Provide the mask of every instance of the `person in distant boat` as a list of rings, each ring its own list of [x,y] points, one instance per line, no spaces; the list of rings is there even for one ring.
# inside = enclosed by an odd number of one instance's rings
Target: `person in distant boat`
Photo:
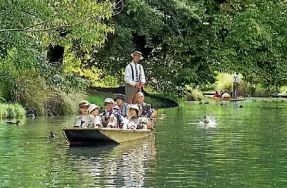
[[[225,90],[221,90],[220,93],[219,97],[222,98],[222,95],[225,93],[223,91]]]
[[[239,76],[237,72],[233,75],[233,91],[232,95],[233,93],[233,98],[237,98],[238,96],[239,81]]]
[[[223,89],[223,93],[221,97],[222,98],[230,98],[231,97],[229,93],[228,93],[224,90]]]
[[[212,97],[220,97],[220,95],[216,89],[214,96]]]
[[[120,109],[120,113],[123,117],[127,117],[127,112],[126,114],[127,106],[128,105],[125,101],[125,96],[121,94],[119,94],[114,98],[114,102],[115,100],[117,104]]]
[[[137,95],[137,105],[139,106],[140,114],[141,112],[141,117],[143,117],[154,118],[156,114],[156,111],[150,107],[152,106],[151,105],[144,102],[144,94],[142,92],[138,92]]]
[[[141,89],[145,83],[146,82],[145,77],[143,66],[139,64],[139,61],[143,59],[142,53],[138,51],[134,51],[131,55],[133,57],[133,61],[125,67],[125,74],[124,79],[126,83],[125,86],[125,88],[126,102],[130,104],[135,104],[136,102],[136,96],[137,92],[141,91]]]
[[[106,98],[104,101],[104,108],[100,115],[102,122],[103,127],[116,127],[116,124],[115,119],[117,118],[115,118],[113,109],[114,105],[114,100],[111,98]]]
[[[137,129],[139,124],[139,116],[140,111],[138,105],[134,104],[129,104],[127,107],[127,113],[128,121],[124,128],[129,129]]]
[[[99,115],[99,106],[95,105],[96,104],[91,104],[88,109],[89,114],[90,114],[94,117],[94,121],[93,126],[94,128],[98,128],[102,127],[102,121],[100,116]]]
[[[74,122],[74,127],[78,127],[85,128],[91,127],[93,126],[94,118],[92,115],[88,114],[88,108],[90,105],[90,103],[88,101],[84,100],[82,101],[80,101],[79,106],[79,111],[80,115],[76,117],[75,124]]]

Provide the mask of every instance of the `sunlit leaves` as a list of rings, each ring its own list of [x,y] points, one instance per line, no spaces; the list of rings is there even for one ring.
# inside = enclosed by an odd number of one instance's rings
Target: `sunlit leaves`
[[[224,4],[221,7],[221,11],[216,15],[213,24],[214,29],[218,31],[214,45],[216,49],[213,53],[215,58],[221,63],[220,70],[224,69],[228,72],[239,71],[243,74],[246,80],[255,83],[261,83],[267,85],[273,85],[278,86],[286,84],[286,71],[287,69],[286,54],[287,45],[286,40],[287,32],[286,28],[287,24],[286,14],[287,8],[287,4],[279,1],[261,1],[257,0],[253,1],[239,1],[235,0]],[[222,35],[222,27],[227,31],[226,35]]]

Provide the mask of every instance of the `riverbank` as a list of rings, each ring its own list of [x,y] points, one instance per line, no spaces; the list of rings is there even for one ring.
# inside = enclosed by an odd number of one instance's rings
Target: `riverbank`
[[[96,91],[95,88],[91,88],[88,92],[88,95],[87,100],[91,103],[93,103],[99,105],[102,109],[104,106],[104,99],[107,98],[114,98],[117,93],[123,93],[122,88],[107,88],[99,89],[98,87]],[[176,101],[166,98],[165,98],[160,95],[151,94],[144,92],[145,96],[145,102],[151,104],[153,108],[157,109],[162,108],[174,107],[178,106],[178,103]],[[98,90],[103,90],[101,91]]]
[[[0,103],[0,119],[9,119],[18,118],[22,118],[26,116],[26,110],[19,104],[10,104]]]

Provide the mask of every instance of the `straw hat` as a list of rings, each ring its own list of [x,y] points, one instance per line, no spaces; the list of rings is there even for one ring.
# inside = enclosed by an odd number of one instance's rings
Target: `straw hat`
[[[134,51],[131,55],[131,57],[135,57],[133,56],[136,55],[140,56],[140,60],[144,59],[143,58],[142,53],[139,51]]]
[[[84,106],[90,106],[90,104],[87,100],[83,100],[79,102],[79,107]]]

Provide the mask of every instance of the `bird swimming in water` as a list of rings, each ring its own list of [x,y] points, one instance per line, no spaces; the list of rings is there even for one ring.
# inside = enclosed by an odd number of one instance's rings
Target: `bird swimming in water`
[[[209,102],[207,101],[205,101],[204,104],[209,104]]]
[[[51,139],[55,138],[55,136],[53,132],[54,131],[51,131],[49,137]]]
[[[21,125],[21,121],[17,120],[16,122],[14,121],[6,121],[6,124],[11,125]]]
[[[206,116],[203,117],[205,118],[201,121],[206,124],[210,122],[206,119]]]
[[[243,105],[239,105],[239,108],[243,108]]]
[[[199,104],[202,104],[202,101],[200,101]]]

